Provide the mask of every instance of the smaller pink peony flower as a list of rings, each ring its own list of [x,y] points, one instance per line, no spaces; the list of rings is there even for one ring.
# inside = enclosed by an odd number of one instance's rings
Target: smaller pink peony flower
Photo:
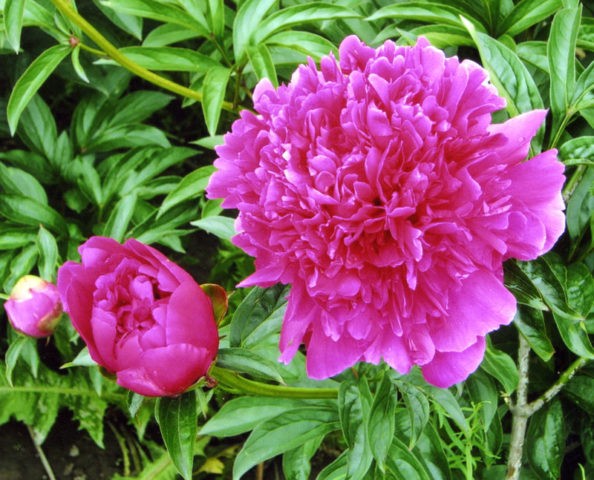
[[[58,288],[66,311],[70,316],[74,326],[86,343],[92,358],[110,372],[116,374],[119,385],[146,396],[173,396],[181,393],[206,374],[218,351],[218,336],[211,300],[187,272],[153,248],[130,238],[123,246],[111,238],[92,237],[78,249],[83,260],[79,263],[68,261],[58,270]]]
[[[281,361],[289,362],[301,344],[306,344],[308,375],[319,379],[335,375],[359,361],[378,362],[382,359],[403,374],[418,364],[428,382],[444,388],[461,381],[478,367],[485,352],[485,335],[514,319],[516,300],[503,284],[503,262],[510,258],[531,260],[551,249],[564,230],[563,167],[552,149],[527,160],[530,143],[547,114],[542,109],[528,112],[499,124],[492,124],[492,113],[505,107],[505,101],[488,80],[488,72],[476,63],[447,56],[421,37],[415,46],[399,46],[390,41],[373,49],[351,35],[340,44],[338,61],[331,55],[299,67],[288,84],[275,88],[265,79],[254,89],[254,113],[244,110],[217,150],[216,171],[207,188],[209,198],[223,198],[223,207],[239,210],[233,242],[255,258],[256,272],[239,285],[268,287],[278,282],[292,285],[280,339]]]
[[[14,285],[9,298],[4,305],[9,320],[14,329],[28,336],[37,338],[49,336],[53,333],[62,313],[62,306],[56,286],[36,276],[26,274]]]

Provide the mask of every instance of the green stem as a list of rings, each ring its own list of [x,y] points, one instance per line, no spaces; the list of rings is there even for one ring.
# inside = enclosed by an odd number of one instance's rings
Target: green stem
[[[538,398],[525,406],[525,412],[529,417],[535,413],[547,403],[554,398],[569,381],[574,376],[577,371],[588,363],[589,359],[579,357],[569,366],[552,386]]]
[[[555,133],[551,142],[549,146],[550,149],[555,148],[561,137],[565,128],[575,113],[572,107],[569,107],[564,116],[558,128]]]
[[[201,93],[183,86],[157,74],[143,67],[130,59],[123,54],[96,29],[73,9],[67,0],[50,0],[60,12],[74,23],[108,56],[122,66],[134,74],[160,87],[185,97],[187,97],[202,103],[203,97]],[[232,104],[228,102],[223,102],[222,108],[229,111],[236,112]]]
[[[528,384],[530,347],[523,335],[519,333],[518,359],[519,381],[516,396],[516,403],[509,406],[512,414],[512,427],[506,480],[515,480],[519,478],[522,464],[523,448],[528,421],[528,419],[556,396],[575,374],[578,370],[587,364],[589,360],[580,356],[568,367],[551,387],[533,402],[528,403]]]
[[[512,427],[507,468],[506,480],[518,480],[522,464],[523,448],[527,426],[528,416],[525,411],[525,407],[527,403],[528,391],[529,365],[529,359],[530,347],[527,341],[522,334],[518,332],[519,339],[518,352],[518,364],[519,380],[516,395],[516,403],[509,406],[512,414]]]
[[[98,56],[104,57],[108,57],[108,55],[104,52],[95,48],[89,46],[79,41],[78,45],[81,49]]]
[[[225,388],[238,390],[243,393],[250,395],[254,395],[272,397],[296,398],[303,399],[315,399],[336,398],[338,394],[338,390],[333,388],[319,388],[291,387],[267,384],[247,379],[227,369],[219,367],[213,365],[209,372],[218,382],[221,387]]]
[[[586,165],[579,165],[572,174],[568,181],[563,189],[563,198],[566,203],[568,202],[574,191],[577,186],[577,184],[584,174],[586,169]]]
[[[52,468],[41,446],[36,439],[35,433],[31,426],[27,425],[27,428],[33,443],[38,456],[48,477],[49,480],[56,480],[56,478]]]

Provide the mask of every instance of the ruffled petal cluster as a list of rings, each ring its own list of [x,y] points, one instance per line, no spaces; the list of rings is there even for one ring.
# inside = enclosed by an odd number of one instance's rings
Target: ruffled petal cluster
[[[217,353],[219,340],[211,301],[189,274],[158,251],[134,239],[128,239],[123,245],[108,237],[92,237],[79,248],[81,263],[69,261],[59,268],[57,285],[66,311],[70,316],[74,327],[86,343],[91,357],[108,371],[115,374],[119,385],[146,396],[174,396],[182,393],[206,373]]]
[[[545,119],[546,111],[536,110],[498,124],[492,124],[492,113],[506,106],[481,66],[471,61],[449,58],[421,38],[415,46],[397,46],[391,40],[374,50],[353,36],[346,38],[339,48],[339,62],[331,55],[322,59],[319,68],[313,62],[299,67],[288,84],[275,89],[266,79],[259,83],[254,93],[255,114],[244,110],[217,151],[216,171],[207,189],[210,198],[224,198],[223,206],[239,210],[233,242],[255,258],[256,272],[239,285],[269,286],[279,282],[292,285],[281,335],[281,360],[289,362],[302,343],[306,345],[308,374],[314,378],[327,378],[360,361],[377,362],[383,359],[402,374],[418,364],[428,382],[444,388],[464,379],[482,362],[486,334],[511,321],[516,311],[516,300],[504,286],[502,264],[507,258],[532,259],[550,249],[564,230],[563,167],[552,149],[526,161],[530,142]]]

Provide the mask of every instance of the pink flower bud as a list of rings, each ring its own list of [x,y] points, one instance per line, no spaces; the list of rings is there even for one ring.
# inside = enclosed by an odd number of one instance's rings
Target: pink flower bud
[[[26,335],[37,338],[46,337],[52,334],[62,314],[62,306],[57,288],[54,284],[47,282],[37,276],[27,275],[21,278],[12,289],[10,297],[4,305],[9,320],[14,329]]]
[[[93,237],[79,248],[82,259],[81,263],[67,262],[58,270],[58,288],[64,303],[64,309],[70,315],[73,325],[86,343],[92,358],[110,372],[115,374],[119,385],[146,396],[174,396],[181,393],[206,374],[217,353],[219,341],[211,300],[187,272],[153,248],[130,238],[123,246],[111,238]]]

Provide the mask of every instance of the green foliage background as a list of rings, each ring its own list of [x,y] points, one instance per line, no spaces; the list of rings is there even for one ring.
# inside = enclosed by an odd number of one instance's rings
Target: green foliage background
[[[265,76],[276,85],[287,81],[298,64],[333,52],[344,37],[354,33],[374,47],[389,38],[408,45],[421,34],[448,54],[479,60],[508,104],[496,121],[537,108],[549,108],[548,120],[531,145],[532,154],[555,147],[566,167],[567,231],[553,252],[534,262],[507,262],[506,283],[521,305],[513,324],[491,335],[485,362],[466,382],[446,391],[426,385],[417,371],[402,377],[384,366],[360,365],[332,380],[317,383],[305,378],[301,353],[288,367],[277,363],[277,345],[286,288],[233,292],[230,311],[221,325],[222,347],[217,361],[219,388],[198,388],[178,398],[151,400],[122,391],[90,361],[74,329],[64,320],[48,346],[15,334],[2,317],[0,341],[0,424],[15,419],[32,426],[41,445],[63,407],[69,409],[99,447],[103,444],[104,415],[109,406],[126,414],[141,462],[125,466],[119,478],[174,478],[177,471],[186,478],[229,478],[252,477],[300,479],[501,479],[594,479],[594,347],[594,91],[594,7],[574,0],[325,1],[122,0],[77,2],[76,8],[66,0],[0,0],[0,84],[0,230],[0,288],[8,294],[20,276],[32,272],[52,281],[61,262],[78,258],[77,247],[90,235],[105,235],[120,240],[131,237],[155,244],[202,282],[220,283],[230,290],[252,270],[251,260],[230,244],[234,220],[202,195],[212,171],[213,149],[242,108],[251,108],[251,90]],[[158,422],[161,438],[147,438],[146,429]],[[54,363],[40,360],[39,349],[50,349]]]

